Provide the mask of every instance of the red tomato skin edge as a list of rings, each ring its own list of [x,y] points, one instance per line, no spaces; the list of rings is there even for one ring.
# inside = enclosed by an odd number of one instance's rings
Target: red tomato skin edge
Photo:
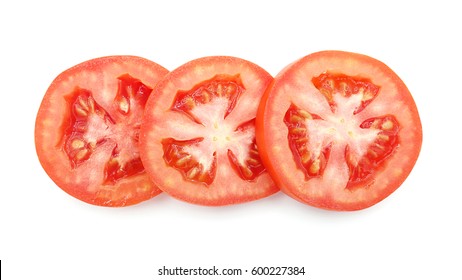
[[[323,201],[315,200],[309,200],[300,197],[284,184],[278,174],[277,169],[277,165],[271,162],[267,149],[266,138],[271,136],[265,134],[264,124],[267,116],[265,114],[268,103],[269,96],[276,82],[282,79],[287,73],[291,69],[302,63],[307,59],[316,59],[317,56],[336,56],[340,53],[344,55],[353,55],[370,61],[379,66],[385,73],[390,74],[389,76],[394,78],[393,83],[398,86],[398,90],[410,92],[405,84],[393,70],[384,63],[374,58],[361,54],[335,50],[321,51],[307,55],[285,66],[274,78],[272,82],[265,91],[258,108],[256,122],[256,141],[260,154],[261,159],[271,177],[275,183],[281,190],[285,194],[304,204],[331,211],[354,211],[366,209],[382,201],[400,187],[410,174],[419,156],[423,141],[423,137],[422,126],[417,107],[411,94],[406,95],[406,100],[408,104],[414,104],[410,109],[418,118],[416,124],[419,128],[419,133],[415,139],[419,142],[410,158],[410,164],[403,170],[403,174],[395,188],[387,188],[387,192],[377,199],[369,201],[365,203],[341,204],[329,199]]]
[[[41,140],[37,131],[41,126],[39,116],[43,114],[46,108],[45,104],[50,103],[50,99],[43,98],[36,115],[34,130],[34,141],[37,158],[44,171],[53,182],[60,189],[69,195],[81,201],[93,206],[108,207],[114,208],[130,206],[138,204],[147,200],[145,197],[139,197],[121,202],[119,201],[109,201],[99,198],[88,197],[86,193],[75,188],[68,188],[62,187],[63,181],[58,178],[53,174],[49,172],[50,168],[48,167],[53,163],[46,160],[46,152],[40,145]],[[45,94],[55,90],[55,89],[67,73],[77,72],[81,69],[97,67],[99,64],[103,64],[108,61],[116,61],[122,59],[129,59],[138,60],[142,63],[149,63],[150,66],[156,68],[156,71],[163,72],[166,74],[170,71],[158,64],[142,57],[130,55],[113,55],[89,59],[79,63],[63,71],[56,76],[47,89]],[[162,193],[162,191],[157,187],[153,187],[149,197],[152,198]]]

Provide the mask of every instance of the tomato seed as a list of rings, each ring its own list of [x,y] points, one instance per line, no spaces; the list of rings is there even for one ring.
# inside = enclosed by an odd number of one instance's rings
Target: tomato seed
[[[307,130],[306,128],[302,127],[296,127],[291,129],[291,133],[297,135],[297,134],[301,135],[305,135]]]
[[[196,177],[196,176],[199,172],[199,168],[196,166],[192,168],[186,173],[186,176],[190,179],[192,179]]]
[[[191,160],[192,156],[191,155],[187,155],[183,157],[176,161],[175,166],[180,167],[184,166],[187,162]]]
[[[307,152],[302,154],[301,159],[301,160],[303,164],[307,164],[311,159],[311,155],[307,150]]]
[[[254,166],[260,165],[260,161],[256,159],[252,158],[249,158],[247,161],[248,164]]]
[[[313,118],[311,114],[308,112],[304,110],[300,109],[296,112],[299,112],[297,113],[303,117],[303,118],[311,120]]]
[[[243,166],[241,170],[244,176],[244,177],[249,178],[251,178],[253,176],[253,172],[246,166]]]
[[[88,115],[87,111],[83,109],[79,106],[75,106],[75,112],[77,115],[78,116],[83,117],[87,117]]]
[[[373,92],[369,91],[367,91],[363,94],[362,101],[368,101],[374,98],[374,96],[375,96]]]
[[[128,101],[125,97],[121,97],[119,103],[119,109],[124,113],[128,113],[129,109],[129,105]]]
[[[379,140],[382,140],[386,142],[389,141],[389,136],[384,134],[378,134],[377,136]]]
[[[72,141],[71,146],[74,149],[79,149],[84,147],[85,146],[85,142],[79,139],[76,139]]]
[[[369,149],[367,153],[370,157],[374,159],[378,158],[378,154],[374,151],[375,150]]]
[[[295,123],[296,123],[304,121],[304,118],[301,117],[297,115],[291,115],[290,120],[290,122]]]
[[[206,90],[205,89],[202,91],[203,103],[207,103],[211,100],[210,95],[210,93]]]
[[[310,164],[309,173],[312,174],[317,174],[319,172],[320,168],[320,161],[321,160],[317,159],[316,160],[315,159],[311,165]]]
[[[80,161],[80,160],[84,159],[87,155],[89,151],[87,151],[89,150],[85,148],[80,150],[79,150],[75,156],[76,160]]]
[[[79,97],[79,103],[81,107],[87,111],[89,110],[88,104],[86,102],[82,97]]]
[[[394,126],[392,121],[388,120],[384,122],[381,127],[384,130],[391,130],[393,127]]]
[[[88,102],[89,107],[89,111],[91,112],[95,112],[95,104],[93,98],[88,98],[87,102]]]
[[[216,91],[217,96],[221,97],[223,94],[224,93],[222,84],[220,82],[217,86]]]

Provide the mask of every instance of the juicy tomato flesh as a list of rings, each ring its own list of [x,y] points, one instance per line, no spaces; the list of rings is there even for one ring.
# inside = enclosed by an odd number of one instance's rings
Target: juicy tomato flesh
[[[326,99],[331,108],[333,115],[328,119],[324,119],[317,115],[299,108],[293,103],[286,113],[284,121],[288,128],[288,139],[291,150],[299,168],[303,170],[307,180],[314,177],[321,177],[329,160],[330,151],[333,145],[342,145],[349,171],[349,178],[346,187],[348,189],[360,186],[367,187],[375,170],[380,169],[387,156],[391,154],[398,145],[399,124],[393,115],[389,115],[372,118],[362,121],[354,116],[363,110],[378,94],[380,87],[373,84],[367,78],[353,77],[342,74],[324,73],[312,79],[313,84]]]
[[[110,116],[107,110],[106,110],[95,101],[92,92],[77,87],[70,95],[65,96],[70,114],[69,121],[64,127],[63,139],[65,151],[73,168],[77,168],[84,162],[89,160],[94,152],[103,144],[107,141],[113,140],[118,143],[114,147],[111,155],[105,165],[104,184],[113,184],[123,178],[144,172],[144,168],[138,154],[133,152],[138,147],[140,123],[139,118],[140,110],[133,107],[137,106],[144,106],[147,98],[152,90],[140,81],[127,74],[118,78],[119,82],[119,88],[116,96],[114,100],[114,106],[117,106],[116,110],[121,116]],[[129,122],[124,122],[118,123],[114,120],[129,114],[139,115],[131,117]],[[130,104],[137,101],[138,105]]]
[[[212,184],[216,176],[217,162],[217,153],[227,153],[230,163],[242,179],[252,181],[265,170],[258,153],[256,146],[254,134],[254,119],[234,127],[230,127],[226,122],[226,118],[233,109],[241,93],[246,91],[238,76],[217,75],[211,79],[204,81],[194,86],[191,90],[178,92],[171,109],[185,114],[208,130],[208,138],[201,138],[186,140],[176,140],[172,138],[166,138],[162,140],[165,161],[170,166],[178,170],[182,173],[185,180],[203,183],[207,186]]]

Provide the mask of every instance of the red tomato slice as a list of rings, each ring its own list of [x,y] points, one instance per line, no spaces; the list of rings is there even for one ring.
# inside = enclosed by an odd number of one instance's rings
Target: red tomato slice
[[[254,200],[268,196],[278,191],[261,162],[255,139],[255,118],[260,99],[273,77],[256,65],[241,59],[229,57],[206,57],[189,62],[166,75],[157,85],[147,103],[141,132],[140,145],[142,160],[147,171],[153,181],[164,191],[181,200],[202,205],[225,205]]]
[[[384,64],[372,58],[358,54],[336,51],[324,51],[307,56],[286,67],[276,78],[263,97],[257,116],[257,141],[263,161],[278,186],[285,192],[300,201],[317,207],[334,210],[358,210],[374,205],[389,195],[399,187],[411,171],[419,154],[422,141],[421,123],[416,106],[410,93],[398,76]]]
[[[112,206],[123,206],[135,204],[153,197],[161,192],[149,179],[140,160],[138,147],[139,133],[145,103],[157,81],[169,72],[154,62],[142,58],[130,56],[113,56],[89,60],[73,67],[60,74],[52,83],[45,94],[36,119],[35,136],[36,150],[42,166],[54,182],[65,191],[76,198],[95,205]]]

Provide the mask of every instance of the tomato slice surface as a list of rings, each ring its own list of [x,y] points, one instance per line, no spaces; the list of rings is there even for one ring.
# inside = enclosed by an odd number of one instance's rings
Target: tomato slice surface
[[[140,160],[139,151],[139,134],[145,103],[157,81],[169,72],[159,65],[143,58],[131,56],[111,56],[89,60],[73,67],[58,75],[48,89],[43,99],[36,118],[35,135],[36,150],[41,164],[49,176],[58,186],[71,195],[90,204],[106,206],[125,206],[135,204],[153,197],[161,192],[149,179]]]
[[[152,180],[164,191],[181,200],[200,205],[225,205],[251,201],[271,195],[279,190],[274,184],[261,161],[255,138],[255,118],[260,99],[272,78],[265,70],[250,62],[238,58],[218,56],[201,58],[187,63],[169,73],[156,86],[147,102],[140,138],[142,161]]]
[[[300,59],[287,67],[278,74],[262,99],[257,116],[257,141],[263,162],[278,186],[286,193],[302,202],[321,208],[333,210],[357,210],[369,207],[384,199],[400,186],[411,171],[418,157],[422,141],[422,127],[415,103],[407,87],[393,71],[383,63],[365,55],[338,51],[325,51],[312,54]]]

